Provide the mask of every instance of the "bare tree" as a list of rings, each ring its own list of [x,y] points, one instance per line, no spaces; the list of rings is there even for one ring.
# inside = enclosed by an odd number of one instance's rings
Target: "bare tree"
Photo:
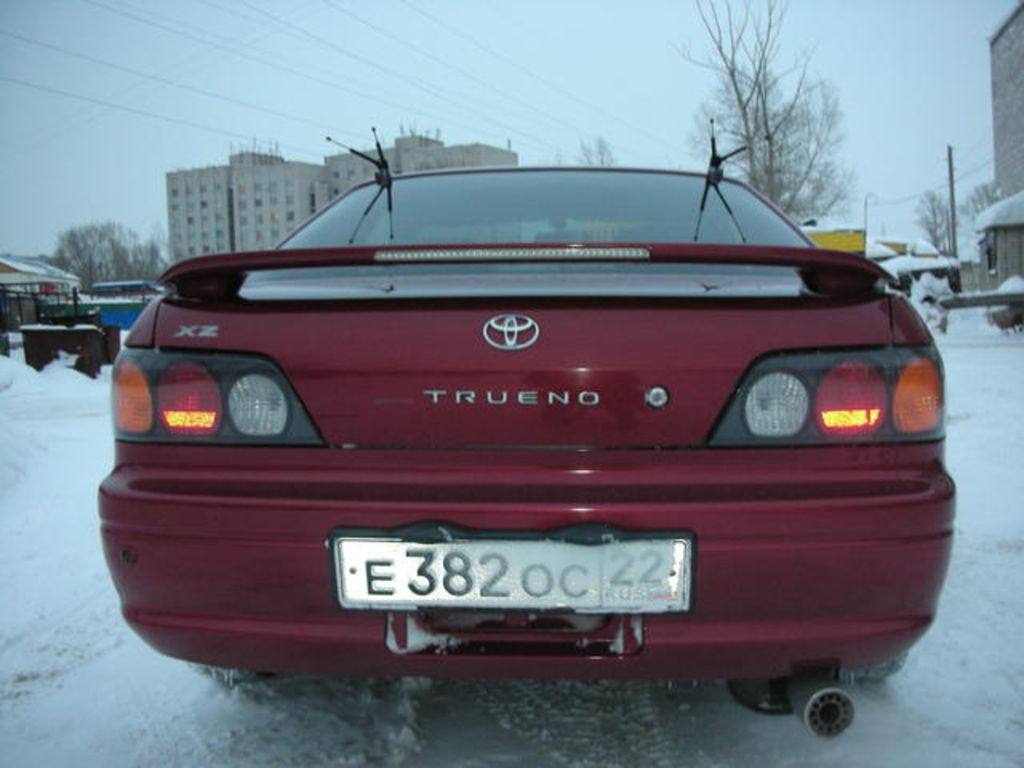
[[[958,207],[958,217],[962,219],[967,223],[972,222],[978,214],[1002,199],[998,186],[993,180],[978,185],[972,190]]]
[[[579,152],[576,158],[580,165],[591,166],[614,166],[616,163],[613,151],[609,142],[605,138],[598,136],[591,143],[581,139]]]
[[[154,236],[142,243],[134,231],[114,222],[105,222],[73,227],[59,234],[57,246],[50,260],[55,266],[77,275],[82,279],[83,290],[88,290],[97,282],[116,280],[149,279],[156,278],[166,265],[159,242]]]
[[[719,80],[715,92],[702,106],[697,132],[702,148],[707,146],[709,120],[714,117],[722,150],[745,145],[749,150],[738,159],[741,176],[795,218],[825,215],[842,207],[847,200],[853,174],[839,166],[837,157],[842,141],[842,114],[834,88],[826,81],[809,76],[810,53],[803,53],[791,67],[779,70],[779,38],[786,7],[775,0],[767,0],[762,13],[753,11],[748,0],[736,11],[728,0],[723,4],[696,0],[697,10],[711,41],[711,54],[699,59],[683,48],[679,51],[687,61],[714,72]]]
[[[946,254],[951,252],[950,241],[950,214],[948,198],[945,194],[934,191],[928,191],[920,198],[916,210],[916,222],[918,226],[924,233],[927,241],[941,253]]]

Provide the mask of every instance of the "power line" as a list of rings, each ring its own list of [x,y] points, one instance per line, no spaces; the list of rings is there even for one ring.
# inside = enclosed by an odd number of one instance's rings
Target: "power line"
[[[887,207],[902,204],[919,198],[923,195],[929,192],[937,192],[946,187],[947,182],[943,181],[923,190],[897,199],[874,202],[871,204],[878,207]],[[993,158],[989,157],[985,161],[955,175],[955,181],[959,182],[967,178],[981,170],[993,162]]]
[[[580,127],[541,109],[511,92],[496,86],[493,82],[489,82],[439,56],[434,54],[380,26],[369,21],[348,9],[340,7],[331,0],[323,0],[329,7],[385,37],[435,63],[459,74],[490,92],[497,94],[539,115],[544,119],[567,128],[581,135],[585,133]]]
[[[984,161],[968,170],[960,172],[956,177],[956,181],[960,181],[976,173],[994,162],[994,157],[989,157]]]
[[[235,47],[224,45],[188,32],[177,29],[135,13],[114,7],[98,0],[82,0],[82,2],[134,21],[225,52],[242,59],[253,62],[326,87],[384,105],[403,112],[417,111],[424,116],[439,122],[457,126],[471,132],[477,132],[476,128],[454,120],[447,115],[443,117],[422,109],[416,109],[405,104],[352,88],[317,76],[241,50]]]
[[[484,115],[435,89],[420,82],[397,70],[380,64],[368,58],[352,52],[332,41],[303,28],[289,21],[256,6],[245,0],[238,0],[241,4],[252,11],[271,19],[285,28],[290,30],[346,57],[389,76],[400,80],[433,97],[471,114],[475,114],[489,122],[538,144],[545,145],[544,139],[525,132],[488,115]],[[558,149],[552,145],[547,145],[551,148]]]
[[[32,149],[45,145],[58,138],[71,126],[87,124],[103,115],[106,110],[94,105],[90,105],[82,112],[71,116],[60,128],[42,132],[31,144]],[[106,98],[116,98],[131,94],[140,87],[141,83],[133,83],[127,87],[119,89],[112,93],[106,94]],[[201,65],[196,56],[190,56],[187,62],[190,68]],[[181,64],[165,67],[165,71],[177,70],[181,69]]]
[[[985,151],[989,149],[991,145],[991,135],[980,138],[966,147],[954,147],[962,159],[965,155],[969,156],[979,150]]]
[[[209,27],[196,24],[165,14],[155,10],[152,3],[143,8],[123,0],[107,0],[107,3],[113,3],[113,7],[119,6],[125,14],[131,13],[142,14],[160,23],[167,24],[192,33],[206,35],[209,39],[214,39],[226,45],[239,43],[237,35],[220,33]],[[247,22],[269,30],[270,26],[266,21],[262,22],[246,18]],[[164,4],[165,8],[171,4]]]
[[[315,128],[320,133],[331,130],[349,135],[353,137],[364,138],[364,134],[360,134],[342,129],[334,129],[316,122],[226,95],[182,83],[154,74],[142,71],[79,52],[57,45],[11,32],[0,28],[0,34],[23,42],[118,71],[183,90],[302,124]]]
[[[235,47],[221,44],[206,38],[182,31],[129,11],[125,11],[96,0],[82,0],[82,2],[146,25],[197,42],[202,45],[220,50],[243,59],[257,63],[307,80],[370,100],[381,102],[389,106],[405,109],[407,107],[349,87],[342,86],[336,83],[252,54],[242,51]]]
[[[587,101],[571,91],[537,74],[517,61],[506,56],[481,42],[475,37],[464,32],[410,2],[410,0],[399,0],[409,9],[490,56],[516,69],[564,97],[608,119],[612,120],[673,150],[678,150],[679,146],[651,133],[641,126],[637,126],[617,115]]]
[[[100,99],[73,92],[44,85],[25,80],[0,75],[0,81],[6,82],[47,93],[77,100],[132,114],[146,117],[177,125],[184,126],[245,141],[249,141],[253,136],[218,128],[182,118],[178,118]],[[319,158],[323,158],[323,153],[313,152],[307,149],[291,145],[281,144],[279,145],[296,153]]]
[[[872,205],[876,207],[886,207],[898,205],[920,198],[924,194],[937,191],[945,185],[944,181],[926,189],[897,199],[872,202]]]

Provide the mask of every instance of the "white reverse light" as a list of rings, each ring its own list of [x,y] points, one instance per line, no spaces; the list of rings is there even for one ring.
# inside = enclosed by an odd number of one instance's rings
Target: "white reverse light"
[[[747,393],[744,406],[744,413],[747,426],[751,433],[760,437],[787,437],[797,434],[804,424],[809,410],[809,397],[806,387],[797,377],[789,373],[773,372],[760,377],[750,388]]]
[[[285,430],[288,419],[288,407],[285,395],[281,388],[273,379],[261,374],[249,374],[238,379],[230,390],[228,401],[229,411],[233,423],[237,430],[246,436],[271,436],[280,434]]]

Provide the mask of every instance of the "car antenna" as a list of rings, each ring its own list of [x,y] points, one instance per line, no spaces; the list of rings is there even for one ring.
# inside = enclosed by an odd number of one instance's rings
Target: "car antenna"
[[[730,152],[723,156],[718,154],[714,126],[714,118],[710,119],[711,127],[711,156],[705,179],[705,183],[699,209],[698,217],[693,240],[697,241],[709,191],[712,187],[724,206],[734,224],[742,242],[746,243],[747,241],[737,219],[719,187],[719,183],[724,177],[723,165],[725,161],[747,150],[747,146],[742,146]]]
[[[349,240],[349,244],[353,243],[360,227],[382,194],[386,191],[389,226],[389,239],[394,240],[393,217],[392,176],[389,165],[380,143],[375,127],[371,127],[375,142],[377,154],[376,158],[346,145],[328,136],[324,137],[327,141],[343,148],[360,158],[372,164],[376,169],[374,179],[379,187],[378,191],[364,211]]]

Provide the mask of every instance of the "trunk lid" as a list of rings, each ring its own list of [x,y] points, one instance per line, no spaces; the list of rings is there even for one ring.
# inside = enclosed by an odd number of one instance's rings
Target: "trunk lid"
[[[703,446],[747,368],[760,356],[773,351],[890,344],[889,299],[874,289],[851,295],[812,295],[807,291],[808,251],[798,254],[806,263],[743,262],[741,248],[734,262],[708,264],[705,245],[703,261],[664,258],[620,270],[621,264],[550,269],[477,266],[477,273],[460,265],[426,273],[415,268],[376,273],[371,259],[292,266],[291,258],[275,261],[269,271],[236,294],[241,281],[230,269],[172,273],[171,283],[182,284],[195,277],[233,282],[232,292],[213,292],[202,301],[167,298],[159,311],[154,343],[164,347],[251,352],[267,356],[282,367],[327,443],[333,446],[368,448],[445,448],[520,447],[597,449]],[[875,271],[825,257],[818,275],[846,270],[864,280]],[[669,396],[665,404],[650,396],[657,387]],[[208,330],[182,334],[182,327]]]

